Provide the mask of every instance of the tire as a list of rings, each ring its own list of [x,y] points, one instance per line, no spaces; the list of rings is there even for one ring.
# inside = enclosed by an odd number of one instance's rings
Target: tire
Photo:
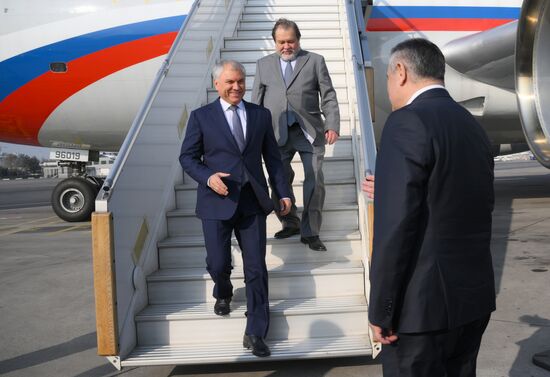
[[[62,219],[68,222],[77,222],[89,220],[95,207],[95,199],[98,191],[97,187],[84,179],[79,177],[73,177],[61,181],[54,189],[51,196],[52,207],[55,213]]]

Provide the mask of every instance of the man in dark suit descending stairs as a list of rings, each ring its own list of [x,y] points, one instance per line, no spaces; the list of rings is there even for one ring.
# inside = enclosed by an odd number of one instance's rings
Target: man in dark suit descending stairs
[[[202,222],[207,254],[207,268],[215,284],[213,294],[216,299],[215,315],[229,315],[233,289],[230,278],[232,268],[231,257],[231,235],[234,231],[243,255],[247,303],[247,322],[243,343],[244,347],[251,348],[254,355],[261,357],[270,356],[270,350],[264,341],[269,325],[268,276],[265,260],[266,250],[266,217],[275,207],[270,197],[262,166],[263,157],[273,188],[280,199],[280,215],[286,215],[291,209],[291,195],[272,127],[270,111],[242,100],[245,92],[245,71],[243,66],[235,61],[223,61],[214,67],[213,73],[215,86],[220,97],[213,102],[194,111],[190,115],[185,138],[182,145],[180,159],[183,169],[198,182],[196,212]]]

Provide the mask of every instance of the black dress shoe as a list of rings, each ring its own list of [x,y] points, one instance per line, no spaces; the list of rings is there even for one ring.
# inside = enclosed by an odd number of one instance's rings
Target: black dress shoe
[[[274,236],[277,239],[282,239],[290,237],[294,235],[300,234],[300,229],[298,228],[284,227],[282,230],[275,233]]]
[[[214,313],[217,315],[221,316],[228,315],[230,312],[230,308],[231,296],[230,298],[218,299],[217,299],[215,304],[214,307]]]
[[[243,340],[243,347],[247,349],[252,349],[253,354],[258,357],[266,357],[271,355],[270,349],[265,343],[262,337],[258,336],[250,335],[245,334]]]
[[[319,238],[318,236],[314,236],[310,237],[301,237],[300,241],[303,243],[308,245],[310,249],[317,251],[325,251],[327,250],[325,246]]]

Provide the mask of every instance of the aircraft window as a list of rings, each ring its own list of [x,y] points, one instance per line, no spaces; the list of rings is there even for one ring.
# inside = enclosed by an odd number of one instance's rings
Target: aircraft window
[[[68,66],[67,68],[67,64],[63,62],[53,62],[55,63],[50,63],[50,71],[57,73],[63,73],[67,72]]]

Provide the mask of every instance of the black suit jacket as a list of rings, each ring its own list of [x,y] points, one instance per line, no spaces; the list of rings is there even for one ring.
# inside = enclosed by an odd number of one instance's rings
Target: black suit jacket
[[[423,332],[454,328],[486,315],[495,309],[494,277],[490,249],[493,197],[494,165],[490,143],[484,131],[469,112],[455,102],[444,89],[431,89],[418,97],[410,104],[392,113],[386,123],[382,136],[376,167],[376,181],[373,253],[370,272],[371,289],[369,307],[369,320],[373,324],[405,333]]]
[[[288,182],[284,172],[279,151],[271,124],[271,115],[268,109],[244,101],[247,117],[246,146],[241,153],[233,136],[222,109],[219,99],[193,111],[190,115],[179,159],[183,168],[198,184],[196,210],[197,216],[202,219],[226,220],[232,217],[236,210],[239,202],[243,176],[245,171],[260,205],[267,215],[275,208],[273,202],[270,198],[262,164],[263,157],[273,188],[281,198],[292,197],[288,186]],[[230,173],[229,177],[222,179],[228,188],[228,196],[219,195],[207,186],[208,177],[217,172]]]

